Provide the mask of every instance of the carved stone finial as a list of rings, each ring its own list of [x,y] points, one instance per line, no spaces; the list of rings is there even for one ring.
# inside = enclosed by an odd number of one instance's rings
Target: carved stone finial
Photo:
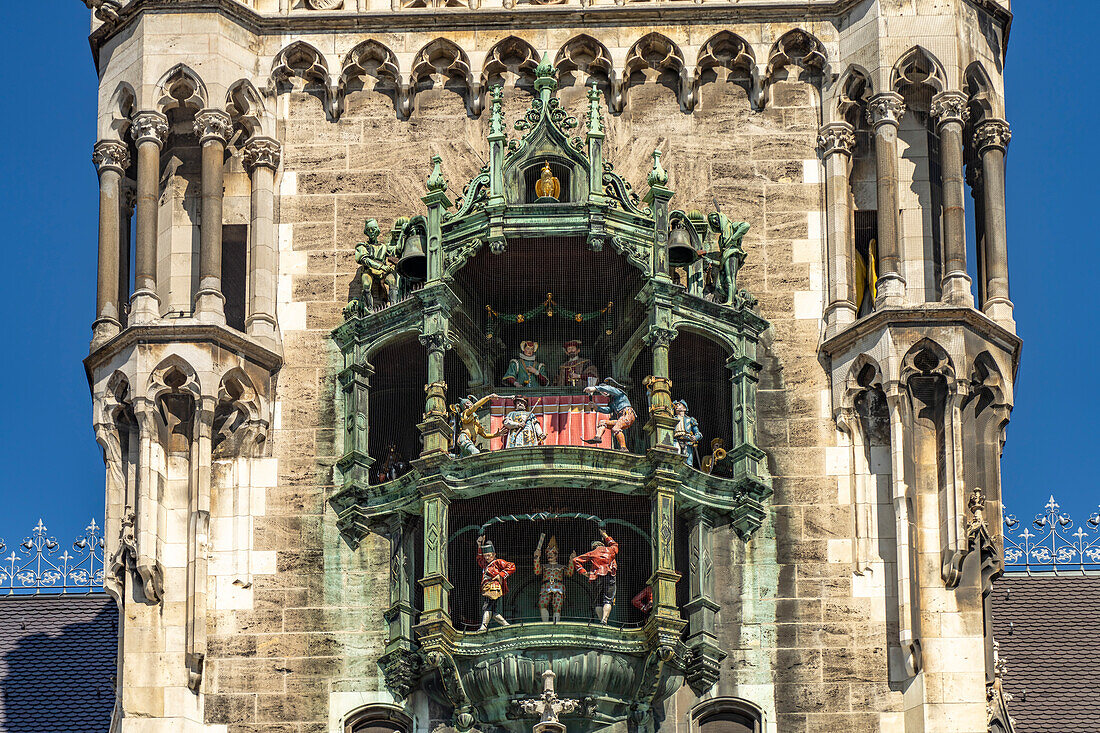
[[[593,79],[588,89],[587,97],[589,104],[587,116],[587,120],[588,126],[587,131],[589,135],[602,135],[604,132],[604,128],[600,104],[600,94],[596,80]]]
[[[440,156],[434,155],[431,159],[433,167],[432,171],[427,180],[426,185],[429,192],[446,192],[448,185],[443,175],[441,166],[442,160]]]
[[[94,147],[92,159],[98,171],[115,170],[121,174],[130,166],[130,157],[127,145],[119,141],[104,140],[96,143]]]
[[[223,144],[227,143],[232,132],[232,121],[229,115],[223,111],[215,109],[204,109],[197,113],[194,120],[194,129],[196,134],[200,139],[200,144],[204,144],[210,141],[216,141]]]
[[[159,147],[166,141],[168,132],[168,124],[166,116],[158,112],[139,112],[133,117],[131,127],[131,134],[134,140],[139,146],[144,142],[155,142]]]
[[[258,167],[264,167],[274,170],[278,169],[281,159],[281,144],[275,139],[264,137],[254,137],[247,142],[242,150],[242,158],[244,166],[250,171]]]
[[[850,124],[843,122],[836,122],[825,125],[820,129],[817,141],[818,146],[825,158],[836,153],[851,156],[855,145],[854,129]]]
[[[505,133],[505,125],[503,113],[503,86],[498,84],[491,87],[489,91],[490,99],[490,123],[489,136],[503,136]]]
[[[544,51],[543,55],[539,63],[536,67],[534,71],[536,79],[551,78],[556,78],[556,69],[552,62],[548,51]]]
[[[888,124],[898,128],[900,120],[906,109],[902,96],[895,92],[887,92],[873,96],[868,104],[866,116],[867,121],[877,130],[882,124]]]
[[[964,92],[954,90],[937,93],[932,99],[930,109],[931,116],[936,119],[940,125],[951,123],[965,124],[969,118],[968,98]]]
[[[1011,139],[1010,127],[1006,121],[999,119],[991,119],[980,123],[976,128],[974,134],[974,144],[980,154],[991,148],[998,148],[1002,150],[1006,150]]]
[[[647,182],[650,187],[661,186],[665,186],[668,182],[669,178],[668,174],[663,168],[660,161],[661,153],[659,150],[654,150],[652,154],[654,163],[652,168],[647,177]]]

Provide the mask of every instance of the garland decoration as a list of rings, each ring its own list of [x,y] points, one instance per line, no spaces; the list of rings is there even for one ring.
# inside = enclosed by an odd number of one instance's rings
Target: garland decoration
[[[508,522],[549,520],[554,519],[575,519],[595,522],[599,528],[604,528],[606,521],[594,515],[574,512],[570,513],[538,512],[533,514],[511,515],[494,517],[485,522],[479,529],[479,535],[485,535],[487,528],[495,524]]]
[[[539,305],[523,313],[508,314],[495,311],[489,304],[485,306],[488,317],[486,339],[492,339],[497,329],[497,322],[501,321],[511,323],[522,324],[539,315],[544,315],[549,318],[556,315],[578,323],[583,323],[605,315],[607,319],[605,333],[609,336],[612,332],[610,314],[614,302],[610,300],[606,307],[597,311],[583,312],[577,312],[557,304],[552,293],[547,293],[545,301]]]

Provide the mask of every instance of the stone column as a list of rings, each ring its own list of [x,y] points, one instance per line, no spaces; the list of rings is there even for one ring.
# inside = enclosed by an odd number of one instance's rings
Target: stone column
[[[963,127],[968,117],[967,96],[961,91],[947,91],[935,95],[932,100],[931,112],[938,124],[940,137],[943,203],[943,274],[941,282],[941,301],[950,304],[971,307],[974,302],[967,266],[965,220],[965,197]]]
[[[877,267],[878,271],[876,308],[887,307],[899,307],[904,304],[906,284],[901,268],[897,155],[897,141],[900,118],[906,109],[901,95],[893,91],[873,96],[868,105],[867,120],[874,128],[877,172],[878,226],[877,249]]]
[[[221,278],[222,270],[222,244],[225,146],[232,131],[231,119],[224,111],[213,109],[205,109],[196,114],[194,124],[195,133],[199,136],[202,150],[200,239],[199,284],[195,302],[195,317],[203,321],[224,324],[225,320]]]
[[[160,316],[160,302],[156,293],[157,283],[157,241],[160,158],[161,148],[167,137],[168,123],[165,115],[155,112],[140,112],[133,118],[131,133],[137,145],[137,186],[135,272],[134,292],[131,297],[130,323],[135,325],[155,322]]]
[[[250,269],[249,274],[249,288],[250,296],[246,326],[247,333],[254,337],[273,342],[277,341],[277,326],[275,316],[275,304],[277,283],[276,246],[274,223],[274,176],[281,160],[281,146],[275,139],[258,137],[250,140],[245,146],[243,152],[244,163],[251,175]]]
[[[993,320],[1014,326],[1013,315],[1013,305],[1009,298],[1005,196],[1005,152],[1011,137],[1009,126],[1004,120],[990,119],[977,126],[974,135],[974,144],[981,159],[983,175],[984,229],[985,299],[982,310]]]
[[[851,229],[850,182],[850,162],[855,143],[854,128],[844,121],[824,125],[819,132],[818,142],[825,168],[827,228],[826,238],[827,250],[828,295],[829,301],[825,311],[827,339],[846,325],[855,321],[857,317],[856,296],[853,277],[854,239]]]
[[[984,211],[984,199],[983,195],[984,179],[979,161],[973,161],[966,168],[967,181],[973,201],[975,216],[975,239],[976,261],[975,266],[978,289],[977,300],[980,305],[984,305],[987,298],[986,291],[984,254],[985,242]]]
[[[100,195],[96,319],[93,325],[93,347],[105,342],[121,331],[121,318],[118,288],[120,240],[120,206],[122,177],[131,160],[125,142],[104,140],[97,143],[93,151],[93,161],[99,172]]]
[[[131,224],[136,204],[136,189],[134,183],[131,179],[123,179],[119,214],[120,222],[118,283],[119,303],[128,305],[130,293],[131,258],[130,254],[131,238]],[[128,320],[124,319],[123,326],[128,325]]]

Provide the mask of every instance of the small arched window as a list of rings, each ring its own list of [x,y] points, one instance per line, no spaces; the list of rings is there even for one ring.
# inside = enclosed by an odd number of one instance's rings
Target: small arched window
[[[703,702],[692,714],[694,733],[762,733],[763,712],[755,705],[747,701],[735,698],[718,698]]]
[[[383,705],[379,704],[365,707],[349,715],[345,720],[344,733],[412,733],[412,719],[401,709],[395,706]]]

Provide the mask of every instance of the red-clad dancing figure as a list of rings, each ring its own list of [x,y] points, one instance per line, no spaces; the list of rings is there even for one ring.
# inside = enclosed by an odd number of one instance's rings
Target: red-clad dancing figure
[[[494,619],[503,626],[507,626],[509,622],[499,613],[499,602],[502,596],[508,592],[507,579],[517,569],[513,563],[497,558],[493,544],[482,535],[477,538],[477,562],[482,571],[481,583],[482,607],[483,614],[481,626],[477,631],[486,631],[490,620]]]

